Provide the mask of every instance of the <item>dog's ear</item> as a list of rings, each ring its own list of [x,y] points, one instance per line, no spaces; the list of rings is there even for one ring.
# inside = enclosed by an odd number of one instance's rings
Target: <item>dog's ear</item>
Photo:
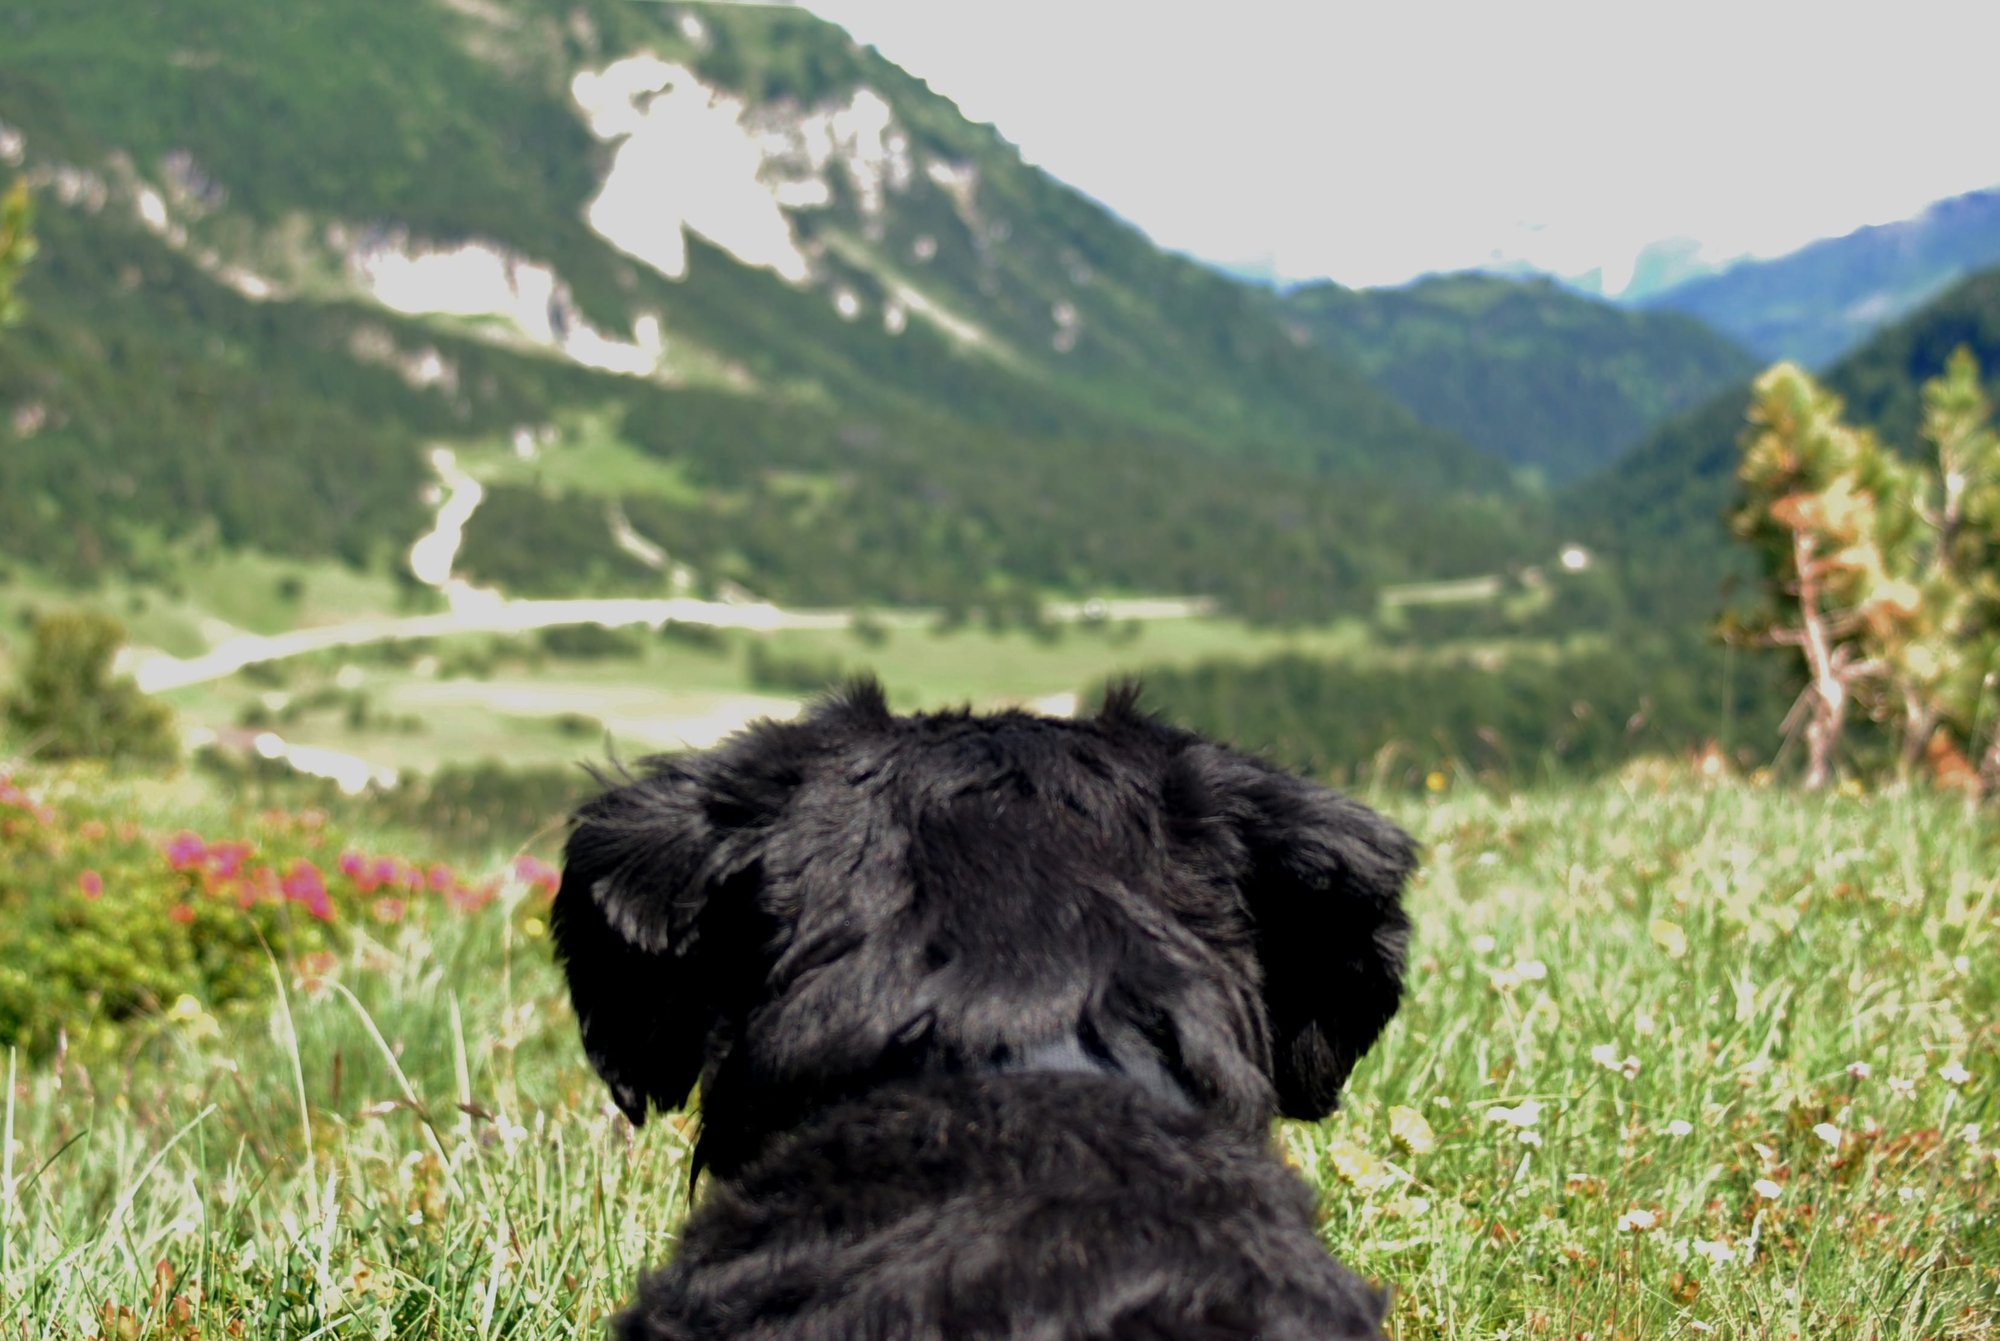
[[[1408,835],[1377,813],[1330,790],[1222,747],[1203,745],[1183,754],[1194,793],[1180,793],[1219,823],[1235,854],[1239,890],[1254,924],[1272,1036],[1273,1069],[1280,1110],[1286,1117],[1316,1119],[1332,1111],[1350,1071],[1379,1035],[1399,1004],[1410,923],[1401,905],[1402,888],[1415,863],[1415,847]]]
[[[664,1110],[680,1106],[705,1067],[718,1026],[746,1007],[761,980],[758,953],[769,933],[755,904],[763,837],[800,781],[815,733],[802,727],[766,725],[707,755],[643,760],[644,776],[608,790],[576,811],[550,921],[589,1059],[633,1124],[643,1123],[649,1103]]]

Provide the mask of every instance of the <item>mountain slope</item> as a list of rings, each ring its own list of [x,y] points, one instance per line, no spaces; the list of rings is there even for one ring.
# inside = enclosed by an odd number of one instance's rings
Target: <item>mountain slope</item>
[[[1695,320],[1677,314],[1633,312],[1574,295],[1548,279],[1524,282],[1470,272],[1429,278],[1399,289],[1355,291],[1326,282],[1294,289],[1282,299],[1286,311],[1320,346],[1355,366],[1423,419],[1560,484],[1609,461],[1672,413],[1694,404],[1755,370],[1751,355]]]
[[[1561,509],[1609,552],[1623,556],[1633,598],[1644,612],[1668,621],[1706,618],[1715,612],[1725,583],[1755,571],[1747,550],[1729,537],[1721,518],[1736,496],[1735,472],[1749,395],[1747,382],[1670,421],[1610,469],[1576,486],[1560,502]],[[1976,354],[1992,385],[2000,389],[2000,268],[1969,277],[1850,353],[1825,374],[1826,384],[1844,398],[1849,421],[1874,427],[1899,451],[1920,451],[1921,383],[1940,374],[1954,349],[1966,345]]]
[[[282,11],[194,0],[180,7],[28,5],[0,64],[0,123],[42,199],[44,253],[26,277],[31,323],[0,347],[0,550],[78,580],[118,567],[169,579],[176,552],[213,543],[394,567],[424,523],[428,447],[449,444],[489,488],[462,550],[465,574],[527,591],[652,590],[690,577],[791,601],[900,601],[1019,609],[1038,592],[1111,588],[1205,592],[1249,612],[1290,619],[1367,606],[1379,583],[1486,570],[1523,550],[1523,525],[1499,463],[1451,434],[1431,428],[1279,323],[1266,296],[1152,249],[1136,232],[1032,169],[917,83],[798,11],[696,7],[294,6]]]
[[[1005,421],[1014,410],[991,399],[970,406],[903,362],[901,333],[928,326],[967,360],[1015,374],[1007,400],[1063,404],[1067,420],[1090,423],[1089,410],[1217,448],[1311,469],[1502,488],[1500,472],[1454,437],[1425,427],[1347,368],[1294,345],[1251,290],[1156,248],[1094,204],[1029,167],[988,127],[972,126],[919,82],[800,10],[733,6],[352,1],[267,7],[209,0],[160,7],[127,0],[87,8],[39,0],[18,8],[22,31],[3,63],[61,92],[64,109],[158,187],[172,226],[282,294],[358,286],[406,312],[443,307],[549,339],[529,288],[551,290],[592,335],[555,344],[644,370],[650,353],[676,378],[920,401],[955,415]],[[689,232],[728,252],[711,301],[690,300]]]
[[[1682,284],[1645,300],[1645,309],[1683,312],[1698,318],[1769,359],[1788,358],[1815,367],[1828,364],[1888,322],[1906,314],[1966,274],[2000,263],[2000,189],[1975,192],[1938,202],[1913,219],[1859,229],[1843,237],[1821,240],[1775,260],[1740,262],[1721,273]]]

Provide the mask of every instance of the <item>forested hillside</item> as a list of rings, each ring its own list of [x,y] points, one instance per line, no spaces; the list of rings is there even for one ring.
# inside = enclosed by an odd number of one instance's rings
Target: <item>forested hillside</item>
[[[1351,290],[1328,282],[1304,286],[1285,294],[1284,308],[1322,348],[1351,363],[1429,424],[1447,429],[1552,483],[1565,483],[1612,460],[1667,417],[1748,376],[1757,366],[1751,354],[1696,320],[1673,313],[1635,312],[1571,293],[1550,280],[1520,280],[1469,273],[1430,277],[1399,289]]]
[[[708,584],[729,580],[780,600],[987,603],[1100,587],[1201,592],[1260,615],[1296,617],[1367,605],[1380,582],[1481,571],[1542,547],[1498,458],[1417,417],[1283,322],[1267,296],[1159,249],[845,34],[796,10],[700,5],[556,4],[69,4],[26,0],[0,53],[0,124],[41,204],[42,255],[23,280],[29,323],[0,352],[0,548],[72,581],[112,568],[169,568],[180,547],[210,543],[389,565],[423,526],[427,446],[451,445],[490,486],[463,555],[470,575],[533,591],[657,588],[664,576],[619,545],[609,511]]]
[[[1736,493],[1735,474],[1749,393],[1747,381],[1667,423],[1611,469],[1574,487],[1559,503],[1608,552],[1619,556],[1635,606],[1648,617],[1673,622],[1712,615],[1729,580],[1750,576],[1755,560],[1747,549],[1731,541],[1721,519]],[[1925,380],[1939,375],[1956,347],[1970,347],[1992,383],[2000,372],[2000,270],[1989,270],[1959,283],[1915,313],[1884,330],[1836,364],[1826,375],[1826,384],[1845,399],[1849,421],[1877,429],[1890,442],[1906,448],[1914,442],[1921,411],[1919,389]]]

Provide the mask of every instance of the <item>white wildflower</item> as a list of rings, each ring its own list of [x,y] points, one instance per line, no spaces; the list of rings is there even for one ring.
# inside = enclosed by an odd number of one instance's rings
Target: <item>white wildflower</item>
[[[1656,1228],[1659,1222],[1657,1215],[1651,1211],[1641,1208],[1633,1208],[1620,1215],[1616,1223],[1618,1232],[1635,1234],[1649,1232]]]
[[[1779,1184],[1769,1179],[1759,1179],[1752,1183],[1752,1189],[1759,1198],[1766,1200],[1775,1200],[1781,1196],[1782,1190]]]
[[[1591,1060],[1597,1064],[1622,1075],[1627,1079],[1635,1079],[1641,1071],[1642,1063],[1636,1055],[1628,1055],[1621,1058],[1615,1044],[1599,1044],[1591,1049]]]
[[[1857,1080],[1864,1080],[1870,1078],[1873,1073],[1872,1065],[1865,1061],[1856,1061],[1848,1064],[1845,1069],[1848,1076]]]
[[[1473,950],[1479,954],[1489,954],[1496,948],[1495,938],[1490,935],[1483,934],[1475,937],[1471,943]]]
[[[1693,1239],[1690,1246],[1693,1252],[1713,1266],[1721,1266],[1733,1261],[1736,1255],[1733,1247],[1725,1241]]]
[[[1842,1132],[1838,1127],[1830,1123],[1816,1124],[1812,1130],[1814,1135],[1822,1141],[1833,1151],[1838,1152],[1842,1141]]]
[[[1970,1081],[1971,1075],[1962,1065],[1956,1062],[1952,1062],[1941,1068],[1938,1073],[1941,1078],[1955,1086],[1962,1086]]]
[[[1537,1125],[1544,1107],[1537,1101],[1528,1098],[1515,1107],[1496,1106],[1489,1109],[1485,1118],[1490,1122],[1503,1122],[1518,1128],[1531,1128]]]
[[[1693,1133],[1694,1129],[1693,1125],[1684,1119],[1677,1118],[1670,1121],[1666,1129],[1670,1136],[1676,1138],[1684,1137]]]
[[[1900,1077],[1891,1076],[1886,1080],[1892,1094],[1902,1099],[1909,1099],[1915,1096],[1916,1086],[1914,1081]]]

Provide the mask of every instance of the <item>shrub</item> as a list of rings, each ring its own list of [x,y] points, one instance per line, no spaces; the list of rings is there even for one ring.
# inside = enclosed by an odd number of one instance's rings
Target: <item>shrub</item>
[[[38,614],[32,622],[31,643],[17,687],[6,703],[6,716],[36,754],[53,759],[86,757],[168,760],[179,750],[172,713],[168,706],[143,694],[130,677],[112,675],[113,660],[125,640],[125,629],[114,619],[92,611],[62,611]]]
[[[130,821],[60,810],[10,776],[0,775],[0,1046],[20,1047],[31,1057],[46,1056],[65,1036],[71,1049],[102,1056],[116,1046],[126,1026],[168,1013],[199,1018],[265,999],[273,988],[271,960],[305,977],[322,971],[358,923],[395,924],[429,901],[459,912],[483,907],[507,887],[552,891],[556,872],[534,858],[520,858],[507,877],[467,878],[446,864],[340,848],[323,812],[266,812],[236,838],[217,841],[192,832],[149,833]]]
[[[762,642],[752,641],[749,646],[747,665],[748,678],[753,686],[762,690],[810,694],[820,693],[839,683],[851,673],[838,657],[792,656],[771,651]]]
[[[552,655],[581,660],[620,659],[635,659],[643,656],[644,646],[636,632],[593,624],[557,625],[543,630],[540,636],[541,646]]]

